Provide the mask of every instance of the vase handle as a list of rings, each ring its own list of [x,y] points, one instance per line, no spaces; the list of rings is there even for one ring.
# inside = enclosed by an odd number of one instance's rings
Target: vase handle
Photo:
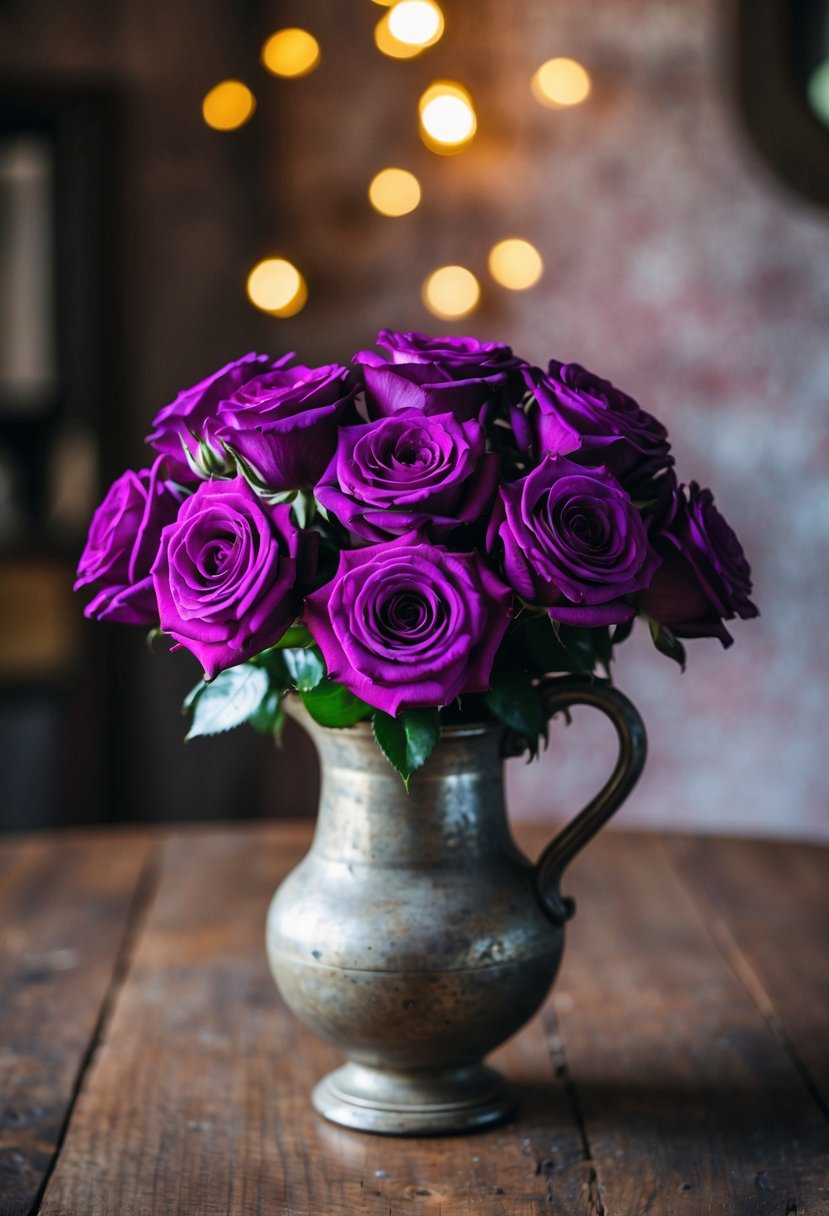
[[[620,807],[632,790],[642,771],[646,759],[647,745],[645,728],[639,713],[627,697],[608,683],[591,676],[565,676],[545,679],[539,686],[548,719],[561,712],[569,719],[569,706],[581,704],[592,706],[603,712],[611,721],[618,737],[619,752],[613,773],[600,791],[554,839],[543,852],[536,865],[536,879],[538,895],[546,911],[560,925],[574,914],[575,906],[573,899],[561,895],[560,884],[563,871],[575,856]]]

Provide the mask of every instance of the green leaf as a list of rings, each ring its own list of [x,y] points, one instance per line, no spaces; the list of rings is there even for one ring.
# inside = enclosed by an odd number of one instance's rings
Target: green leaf
[[[483,697],[493,716],[521,737],[526,743],[533,757],[537,754],[539,737],[546,737],[547,722],[542,699],[528,674],[518,672],[493,673],[491,689]]]
[[[266,670],[250,663],[244,663],[219,673],[195,701],[193,721],[185,740],[224,732],[242,724],[258,709],[269,688],[269,678]]]
[[[316,510],[316,501],[312,492],[299,491],[292,503],[292,512],[297,525],[302,529],[308,528],[313,522]]]
[[[376,709],[372,717],[372,727],[375,740],[383,753],[402,778],[407,790],[409,781],[414,772],[423,766],[440,740],[440,718],[438,709],[412,709],[404,712],[396,718]]]
[[[316,646],[305,649],[286,649],[282,651],[286,667],[290,676],[298,691],[303,692],[309,692],[316,688],[326,674],[325,663],[319,650]]]
[[[284,711],[282,706],[283,694],[281,690],[271,689],[265,696],[259,706],[249,718],[249,723],[258,733],[267,734],[274,732],[280,727],[284,715]]]
[[[192,708],[197,700],[204,692],[208,686],[206,682],[202,679],[192,688],[185,698],[182,704],[182,713],[185,714]]]
[[[258,661],[275,651],[287,649],[303,648],[313,644],[313,637],[303,625],[296,623],[290,626],[275,645],[260,653],[254,661]]]
[[[559,672],[592,673],[596,663],[593,634],[594,630],[561,625],[545,615],[529,617],[525,628],[525,637],[530,654],[540,674]]]
[[[355,696],[343,685],[324,678],[311,690],[300,692],[300,696],[311,717],[319,724],[327,727],[342,728],[350,726],[368,717],[372,711],[370,706]]]
[[[632,617],[629,621],[621,623],[615,627],[612,637],[612,642],[613,648],[621,644],[631,635],[636,617]]]
[[[610,677],[610,665],[613,655],[613,650],[609,627],[602,626],[593,628],[589,631],[591,638],[595,660],[604,670],[607,676]]]
[[[251,661],[254,665],[263,668],[268,674],[271,685],[284,690],[290,683],[290,678],[285,661],[283,651],[277,647],[271,647],[254,657]]]
[[[650,618],[649,624],[652,640],[659,651],[679,664],[684,673],[686,662],[686,653],[683,645],[668,627]]]

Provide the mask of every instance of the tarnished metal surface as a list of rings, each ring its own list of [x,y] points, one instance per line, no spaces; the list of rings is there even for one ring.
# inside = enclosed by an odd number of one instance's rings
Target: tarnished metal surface
[[[323,779],[319,818],[311,851],[278,889],[268,915],[267,945],[274,976],[286,1002],[307,1025],[346,1054],[351,1063],[318,1085],[313,1101],[322,1114],[348,1126],[398,1135],[465,1129],[503,1117],[512,1106],[504,1084],[480,1061],[531,1017],[545,997],[560,962],[564,932],[555,899],[561,867],[539,888],[536,869],[514,844],[507,823],[502,780],[502,731],[493,724],[448,728],[437,751],[411,781],[408,795],[364,724],[345,730],[320,729],[301,710],[298,715],[320,751]],[[578,848],[620,803],[632,783],[616,779],[641,755],[625,752],[617,705],[599,705],[615,722],[623,744],[617,772],[581,821]],[[560,682],[554,708],[583,699],[580,683]],[[598,817],[594,807],[607,791]]]

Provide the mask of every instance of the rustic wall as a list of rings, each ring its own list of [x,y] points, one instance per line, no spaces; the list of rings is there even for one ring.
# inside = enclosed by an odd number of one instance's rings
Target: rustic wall
[[[183,385],[246,348],[297,349],[307,361],[346,357],[382,326],[436,328],[419,303],[420,282],[434,265],[459,260],[485,278],[486,250],[502,235],[524,234],[541,248],[548,272],[535,291],[514,296],[487,285],[480,313],[456,329],[508,340],[533,359],[577,359],[617,381],[668,422],[682,475],[711,483],[753,561],[762,620],[737,628],[735,648],[724,656],[715,642],[690,643],[689,670],[683,677],[639,635],[625,647],[615,677],[641,707],[652,737],[650,766],[624,822],[829,835],[821,743],[829,701],[829,641],[820,620],[829,589],[826,543],[829,530],[829,225],[826,214],[788,194],[752,152],[734,107],[727,6],[712,0],[525,0],[521,5],[446,0],[447,34],[436,48],[411,63],[386,61],[374,50],[370,31],[381,10],[367,0],[268,4],[148,0],[10,1],[0,13],[0,59],[18,72],[107,75],[122,88],[126,117],[123,304],[128,323],[124,376],[129,378],[127,428],[135,450],[152,412]],[[310,807],[314,789],[306,759],[279,767],[252,737],[179,750],[175,701],[193,673],[190,664],[135,656],[141,762],[135,764],[135,801],[160,813]],[[514,803],[543,816],[551,785],[559,812],[572,806],[605,752],[605,733],[578,713],[563,756],[562,726],[541,765],[511,772]],[[435,158],[416,139],[415,104],[421,88],[440,75],[462,79],[477,98],[480,134],[467,154]],[[305,270],[312,297],[300,317],[282,322],[258,316],[243,300],[244,275],[256,257],[281,248]],[[274,82],[256,65],[258,46],[271,28],[307,24],[323,42],[322,66],[302,82]],[[543,111],[529,95],[528,80],[539,61],[564,53],[585,62],[595,82],[591,99],[571,111]],[[200,97],[218,78],[234,74],[252,82],[260,101],[255,120],[236,136],[210,133],[199,120]],[[388,163],[409,166],[423,177],[425,203],[406,220],[386,221],[369,210],[364,189],[375,170]]]
[[[618,660],[616,679],[638,702],[651,730],[651,761],[641,787],[624,814],[624,822],[828,835],[829,827],[821,737],[829,703],[829,640],[819,621],[829,590],[826,544],[829,533],[829,227],[827,215],[788,193],[753,153],[735,109],[733,53],[728,8],[710,0],[606,0],[586,7],[575,0],[507,6],[486,0],[473,6],[447,3],[447,35],[430,56],[404,65],[375,60],[354,45],[356,86],[338,113],[346,83],[334,68],[307,83],[307,97],[283,88],[283,203],[293,216],[296,247],[320,281],[322,298],[290,327],[289,345],[311,337],[313,322],[345,352],[380,324],[434,327],[417,300],[419,284],[433,265],[456,260],[485,275],[485,250],[499,237],[517,232],[536,242],[546,259],[547,275],[534,291],[516,296],[488,288],[480,314],[461,325],[483,336],[505,338],[534,359],[577,359],[619,382],[668,423],[681,476],[711,484],[752,558],[762,620],[736,628],[737,645],[725,656],[715,642],[693,642],[684,677],[636,635]],[[513,801],[541,816],[552,785],[557,809],[569,808],[590,786],[594,750],[610,746],[603,729],[582,713],[565,746],[558,730],[542,764],[511,773]],[[467,81],[479,103],[480,135],[468,153],[443,161],[418,148],[411,118],[412,102],[425,82],[443,74]],[[405,221],[385,221],[361,208],[360,186],[390,155],[423,174],[425,204]],[[570,54],[589,67],[595,87],[589,102],[570,111],[541,110],[530,97],[526,83],[538,62],[554,54]],[[341,38],[351,17],[340,7]]]

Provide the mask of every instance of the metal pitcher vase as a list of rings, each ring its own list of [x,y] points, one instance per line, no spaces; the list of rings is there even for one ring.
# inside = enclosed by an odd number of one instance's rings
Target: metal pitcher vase
[[[519,742],[492,722],[448,727],[426,765],[411,778],[408,794],[373,740],[368,723],[341,730],[321,728],[299,712],[321,755],[322,789],[318,823],[310,852],[277,889],[267,919],[267,946],[273,974],[284,999],[303,1022],[346,1055],[349,1062],[320,1081],[313,1093],[314,1107],[327,1118],[351,1128],[394,1135],[422,1135],[471,1129],[499,1121],[512,1112],[513,1099],[503,1078],[482,1063],[487,1054],[520,1028],[541,1005],[556,975],[563,950],[564,924],[575,909],[559,888],[563,869],[628,796],[645,763],[646,739],[641,717],[625,695],[601,681],[567,676],[548,680],[542,688],[549,717],[576,704],[592,705],[608,715],[618,734],[619,752],[614,772],[600,792],[533,863],[514,844],[507,822],[501,761],[521,750]]]

